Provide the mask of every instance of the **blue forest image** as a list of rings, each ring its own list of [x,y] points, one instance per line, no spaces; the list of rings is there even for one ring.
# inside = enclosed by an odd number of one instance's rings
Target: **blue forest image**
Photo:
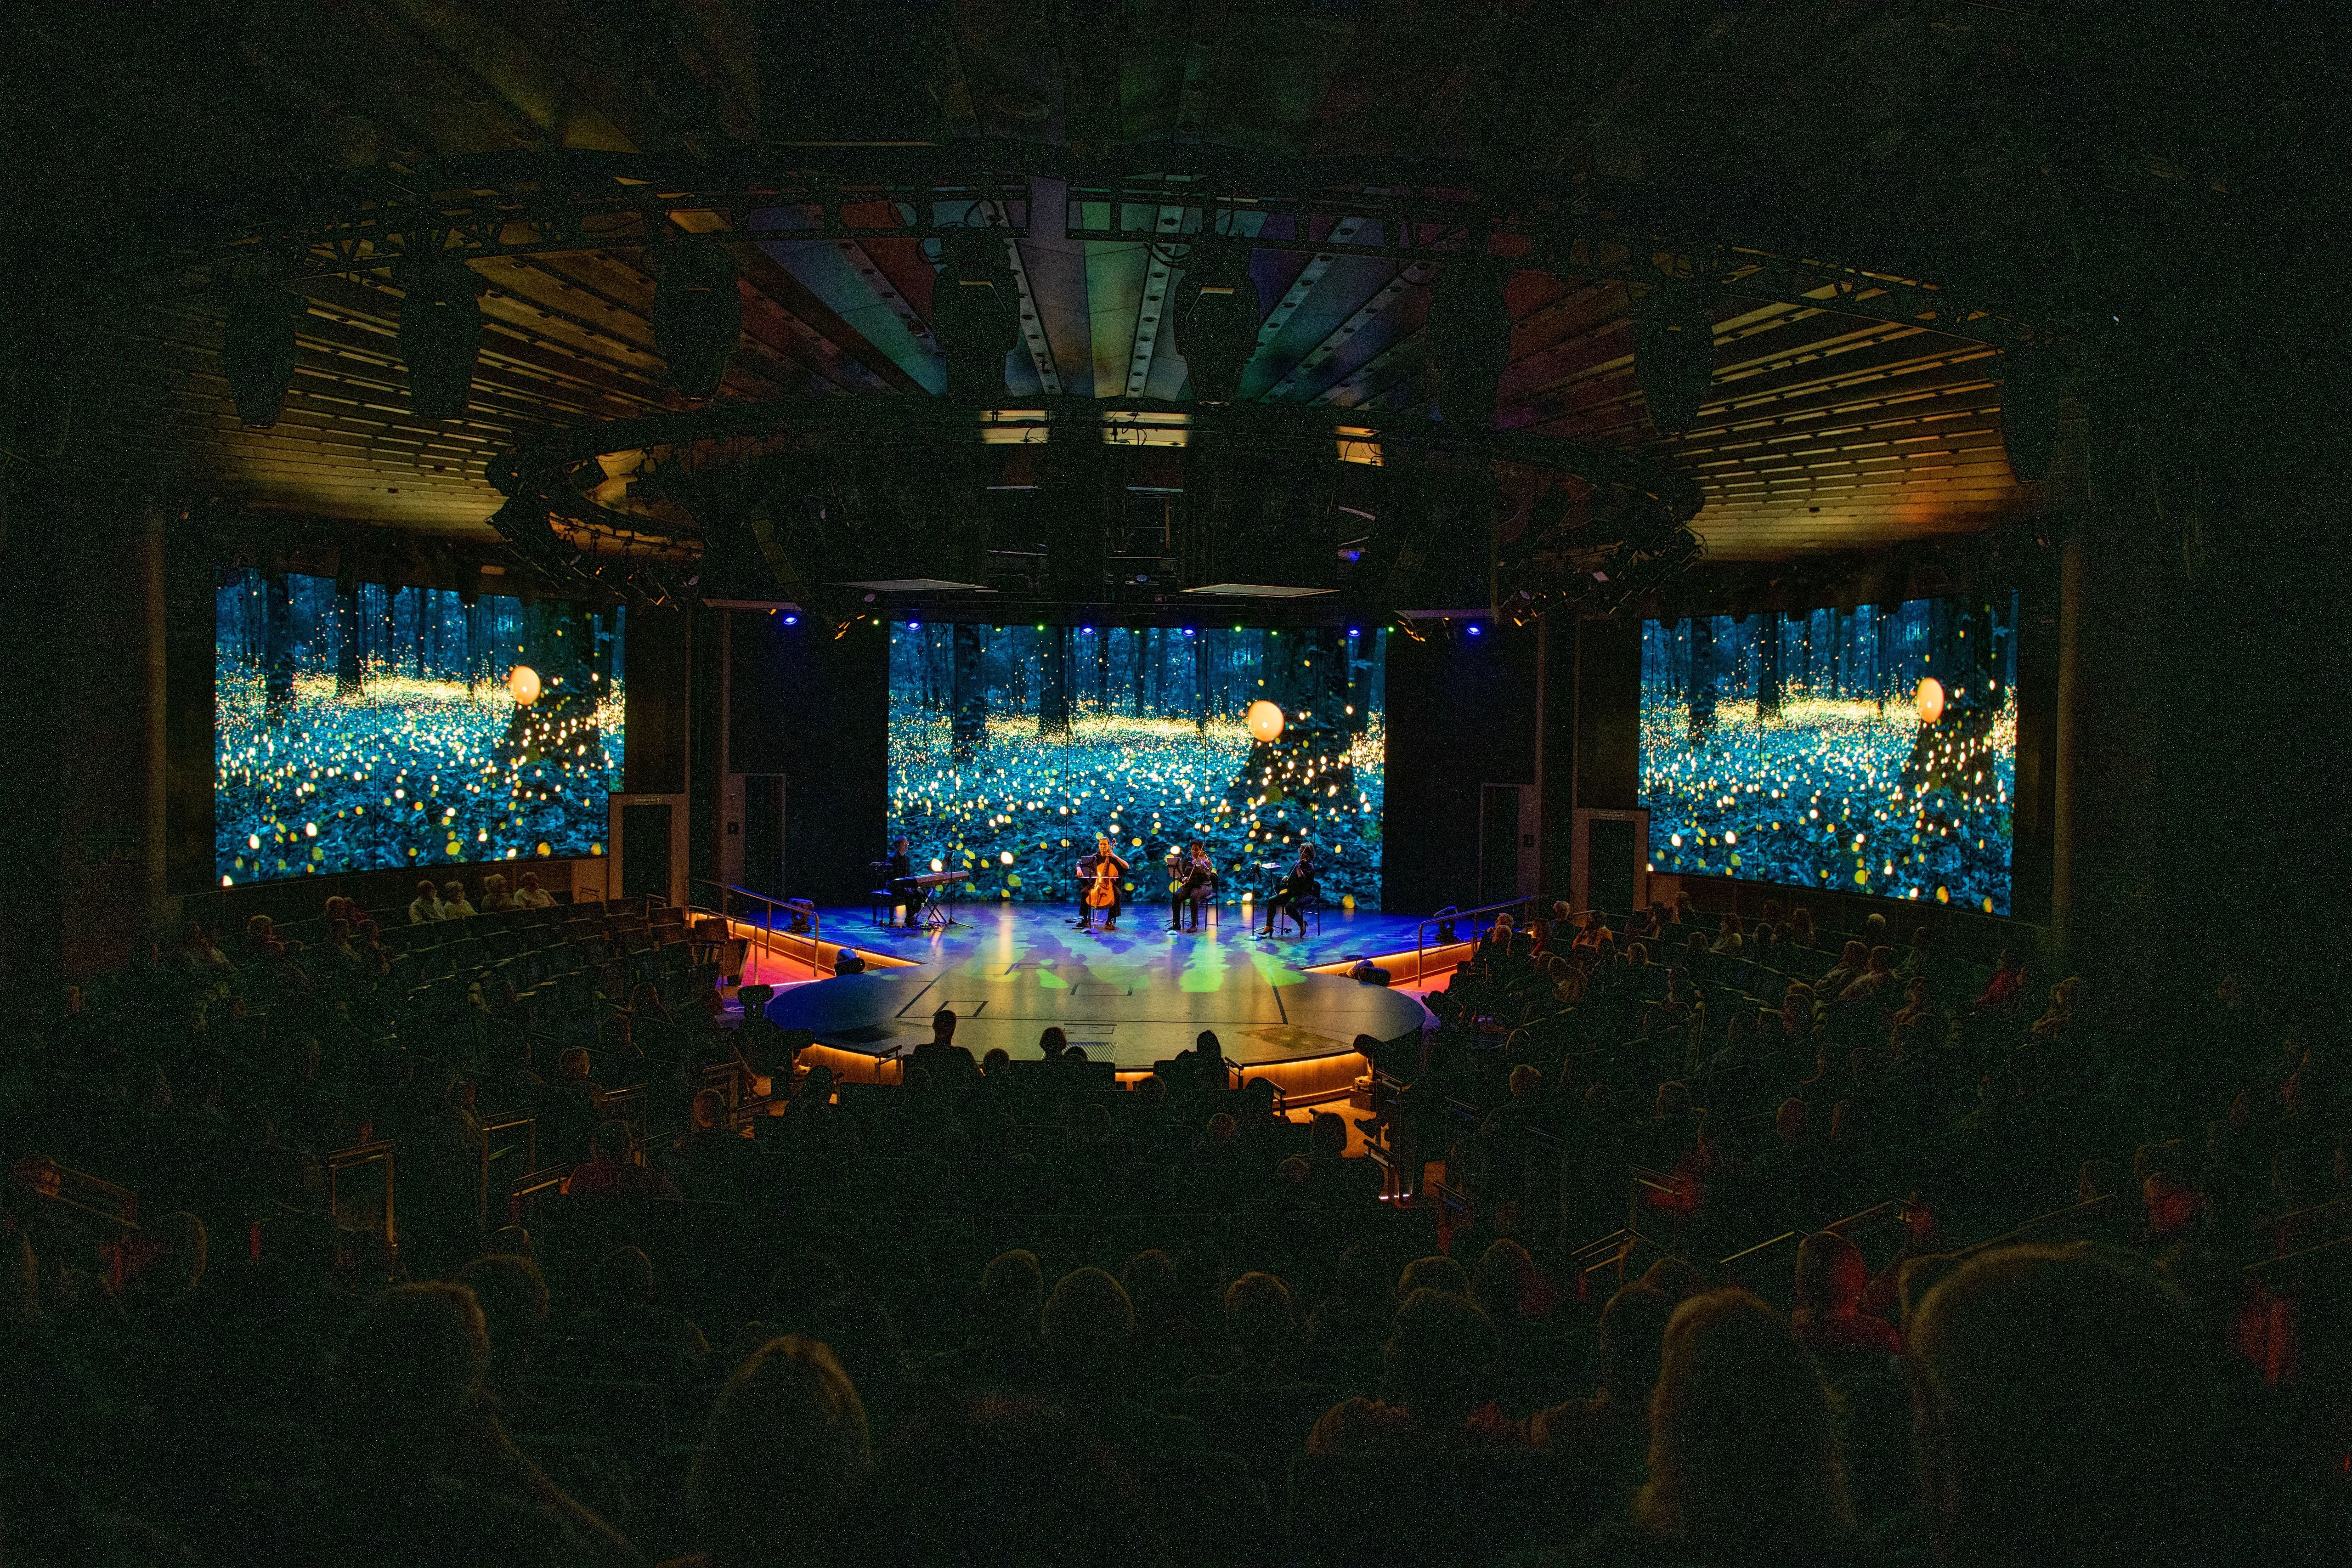
[[[331,578],[242,573],[219,589],[215,608],[215,869],[223,885],[309,874],[602,855],[611,792],[622,787],[624,669],[622,611],[487,595],[467,605],[455,592],[361,584],[343,595]]]
[[[970,896],[1024,902],[1075,901],[1074,863],[1107,834],[1131,867],[1125,898],[1144,903],[1166,899],[1168,853],[1197,837],[1217,866],[1224,901],[1271,884],[1265,863],[1290,864],[1301,845],[1314,845],[1324,900],[1377,910],[1381,891],[1385,631],[992,626],[904,622],[891,627],[889,741],[889,834],[909,837],[919,866],[971,871]]]
[[[1640,784],[1650,816],[1649,866],[1654,872],[1743,878],[2009,913],[2016,750],[2016,598],[2008,594],[1992,602],[1949,596],[1836,609],[1643,623]]]

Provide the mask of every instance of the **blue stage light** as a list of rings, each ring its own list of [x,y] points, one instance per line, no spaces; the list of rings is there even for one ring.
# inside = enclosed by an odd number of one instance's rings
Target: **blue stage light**
[[[1482,628],[1477,623],[1469,623],[1466,628],[1468,635],[1475,637],[1482,635]]]
[[[789,615],[783,617],[783,624],[787,626],[795,626],[798,622],[798,616],[794,615]]]

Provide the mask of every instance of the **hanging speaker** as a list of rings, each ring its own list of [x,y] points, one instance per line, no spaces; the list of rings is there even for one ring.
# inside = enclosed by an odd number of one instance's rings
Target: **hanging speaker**
[[[307,310],[307,302],[272,282],[242,282],[224,290],[225,317],[220,363],[242,425],[249,428],[268,429],[277,422],[289,390],[296,362],[296,321]]]
[[[1426,331],[1439,384],[1439,415],[1445,423],[1477,428],[1489,425],[1496,410],[1500,378],[1508,363],[1512,321],[1503,294],[1507,271],[1483,257],[1465,257],[1443,264],[1433,282]]]
[[[933,288],[931,329],[944,353],[947,396],[957,401],[986,404],[1000,399],[1007,390],[1006,361],[1020,342],[1017,292],[1004,252],[1006,235],[1001,230],[977,227],[948,231],[942,237],[941,268]]]
[[[2058,434],[2057,389],[2053,371],[2041,350],[2015,349],[2001,352],[1998,361],[2001,373],[2000,418],[2004,451],[2013,478],[2022,483],[2046,479],[2053,461]]]
[[[408,383],[412,412],[420,418],[440,420],[462,416],[468,409],[472,377],[478,353],[483,318],[478,300],[479,279],[461,262],[437,261],[410,270],[398,320],[398,340]]]
[[[1209,232],[1194,237],[1184,268],[1184,285],[1195,293],[1180,331],[1180,348],[1188,368],[1193,398],[1203,402],[1231,402],[1239,395],[1242,380],[1257,349],[1262,322],[1260,296],[1248,270],[1251,249],[1247,240]]]
[[[1710,290],[1695,279],[1667,279],[1653,286],[1635,306],[1635,373],[1652,427],[1661,436],[1679,436],[1694,426],[1712,383],[1715,363]]]
[[[647,261],[657,268],[652,318],[656,347],[666,360],[670,385],[688,398],[707,399],[716,393],[740,338],[742,310],[734,260],[721,246],[709,240],[688,240],[647,252]]]

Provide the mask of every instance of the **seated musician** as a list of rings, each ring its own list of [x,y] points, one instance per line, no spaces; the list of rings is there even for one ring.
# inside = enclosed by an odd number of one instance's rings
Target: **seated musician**
[[[1214,868],[1202,843],[1196,839],[1169,856],[1171,889],[1171,916],[1170,930],[1186,929],[1196,931],[1200,929],[1200,911],[1204,905],[1214,902],[1217,879]]]
[[[1301,906],[1319,897],[1319,883],[1316,876],[1313,846],[1309,844],[1301,845],[1295,866],[1266,902],[1266,925],[1261,936],[1274,936],[1286,915],[1297,922],[1299,935],[1303,937],[1307,930]]]
[[[916,873],[910,853],[911,842],[908,837],[901,837],[893,841],[887,867],[888,884],[894,916],[899,905],[905,908],[905,923],[910,927],[919,923],[922,895],[914,879]]]
[[[1095,909],[1105,910],[1105,931],[1114,931],[1121,909],[1120,880],[1129,870],[1129,863],[1118,856],[1108,836],[1098,836],[1095,851],[1076,863],[1080,894],[1080,917],[1076,923],[1079,931],[1090,930]]]

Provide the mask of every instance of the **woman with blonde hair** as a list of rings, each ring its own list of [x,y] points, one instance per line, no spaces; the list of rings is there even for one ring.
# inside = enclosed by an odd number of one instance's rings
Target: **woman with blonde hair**
[[[1785,1322],[1762,1301],[1742,1290],[1727,1288],[1694,1296],[1676,1310],[1666,1330],[1659,1379],[1651,1399],[1647,1480],[1634,1501],[1636,1529],[1678,1561],[1708,1564],[1708,1568],[1835,1561],[1853,1536],[1853,1521],[1831,1392]]]
[[[860,1397],[829,1345],[813,1339],[788,1335],[768,1341],[733,1373],[714,1405],[688,1480],[688,1498],[710,1568],[759,1568],[835,1561],[839,1542],[842,1501],[871,1464],[869,1429]]]

